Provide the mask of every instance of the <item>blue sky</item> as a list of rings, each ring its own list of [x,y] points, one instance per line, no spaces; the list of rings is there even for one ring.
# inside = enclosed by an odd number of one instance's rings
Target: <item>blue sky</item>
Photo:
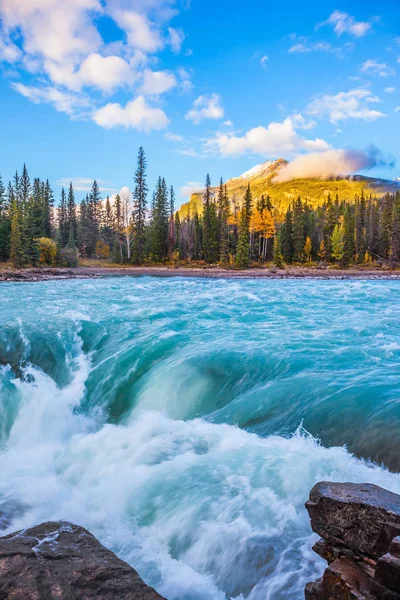
[[[80,198],[95,177],[105,194],[115,192],[125,185],[131,186],[138,146],[143,144],[148,158],[148,177],[151,188],[159,173],[175,186],[180,202],[210,174],[213,181],[238,175],[261,161],[282,157],[295,161],[298,169],[312,175],[327,172],[360,172],[392,179],[400,176],[400,19],[397,0],[324,2],[286,2],[185,0],[0,0],[0,124],[1,128],[0,171],[6,182],[25,160],[31,176],[48,177],[58,196],[61,186],[72,180]]]

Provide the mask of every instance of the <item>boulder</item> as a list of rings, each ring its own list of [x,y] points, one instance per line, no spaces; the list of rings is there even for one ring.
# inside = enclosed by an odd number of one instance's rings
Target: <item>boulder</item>
[[[400,600],[400,496],[372,484],[361,484],[322,482],[312,488],[306,507],[310,515],[312,529],[322,537],[314,546],[314,551],[324,558],[329,565],[320,579],[307,585],[305,591],[305,600]]]
[[[0,538],[0,600],[164,600],[161,596],[144,583],[136,571],[112,552],[101,545],[99,541],[85,529],[67,522],[48,522],[29,529],[20,531]]]

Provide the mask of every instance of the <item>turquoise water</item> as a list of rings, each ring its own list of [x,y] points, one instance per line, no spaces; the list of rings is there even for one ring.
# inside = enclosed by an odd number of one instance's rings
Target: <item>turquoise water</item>
[[[81,280],[24,284],[5,283],[0,286],[0,507],[10,515],[9,531],[52,519],[66,519],[83,525],[127,561],[168,600],[298,600],[302,599],[304,584],[321,573],[324,563],[310,550],[314,541],[304,503],[317,480],[370,481],[400,493],[400,408],[400,283],[385,281],[257,281],[136,278]]]

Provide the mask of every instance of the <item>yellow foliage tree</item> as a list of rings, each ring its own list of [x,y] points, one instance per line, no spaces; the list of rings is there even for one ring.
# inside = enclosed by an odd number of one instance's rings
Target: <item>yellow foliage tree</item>
[[[307,262],[310,262],[311,258],[312,246],[311,238],[308,236],[307,235],[303,250],[304,256]]]
[[[37,246],[39,251],[39,263],[44,264],[51,265],[56,260],[57,254],[57,245],[52,239],[44,237],[36,239]]]
[[[318,253],[317,253],[321,260],[322,261],[324,261],[326,258],[326,253],[327,255],[326,249],[325,242],[323,239],[320,243],[320,245]]]
[[[107,259],[110,255],[110,246],[103,241],[102,240],[98,240],[96,244],[96,256],[101,259]]]

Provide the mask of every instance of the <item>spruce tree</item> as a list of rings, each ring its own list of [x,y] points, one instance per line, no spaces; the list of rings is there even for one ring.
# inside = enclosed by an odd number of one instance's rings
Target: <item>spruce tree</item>
[[[303,257],[303,251],[305,240],[304,214],[304,210],[302,202],[300,196],[293,204],[293,259],[296,261],[301,261]]]
[[[238,244],[235,263],[238,268],[243,269],[247,269],[250,264],[250,220],[252,209],[252,197],[250,183],[247,188],[241,213],[240,220]]]
[[[228,222],[230,209],[229,199],[226,185],[224,186],[221,178],[218,195],[218,214],[219,236],[219,259],[222,265],[226,265],[229,260],[229,226]]]
[[[284,223],[281,230],[281,249],[283,256],[284,260],[287,264],[291,264],[293,260],[294,249],[293,248],[293,225],[292,216],[293,214],[290,208],[286,211]]]
[[[146,237],[145,221],[146,217],[147,199],[148,188],[146,181],[146,159],[143,147],[140,147],[138,152],[137,167],[134,178],[133,207],[132,219],[133,223],[133,261],[137,264],[142,264],[144,259],[144,253]]]
[[[76,211],[75,196],[72,182],[70,182],[68,194],[67,205],[67,212],[68,244],[70,248],[70,242],[73,237],[73,239],[76,244],[78,233]]]
[[[59,206],[58,211],[58,226],[60,234],[59,241],[61,245],[61,249],[67,245],[69,237],[69,226],[68,219],[67,200],[64,188],[62,188],[61,193],[61,197]]]
[[[12,200],[11,211],[11,227],[10,250],[10,258],[12,265],[16,268],[21,268],[24,264],[25,260],[23,248],[21,231],[22,227],[21,218],[21,210],[15,198]]]
[[[205,261],[209,263],[215,263],[219,260],[218,245],[218,220],[217,209],[212,197],[210,174],[207,173],[205,191],[203,201],[204,208],[203,209],[203,252]]]

